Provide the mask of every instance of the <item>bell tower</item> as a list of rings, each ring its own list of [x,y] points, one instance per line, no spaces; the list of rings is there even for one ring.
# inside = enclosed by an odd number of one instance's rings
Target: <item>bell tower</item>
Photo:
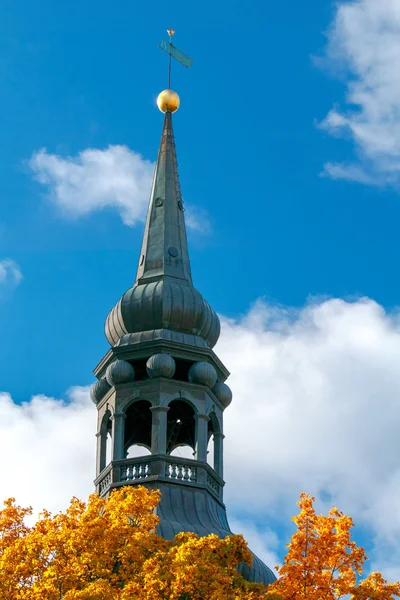
[[[222,537],[231,534],[223,501],[223,416],[232,399],[231,389],[224,383],[230,374],[212,349],[220,336],[219,317],[193,285],[190,264],[172,121],[172,114],[179,105],[179,97],[171,90],[166,90],[159,95],[158,106],[165,114],[160,146],[156,163],[145,228],[135,281],[111,310],[106,320],[105,333],[111,347],[94,371],[98,381],[91,387],[91,397],[98,411],[96,489],[100,495],[107,495],[111,489],[127,485],[140,485],[161,490],[162,497],[157,510],[160,519],[159,534],[169,540],[182,531],[192,531],[202,536],[214,533]],[[269,583],[276,580],[272,572],[255,556],[252,569],[243,564],[240,569],[248,580]],[[213,443],[213,462],[208,464],[206,454]],[[182,447],[190,448],[189,457],[178,456]]]

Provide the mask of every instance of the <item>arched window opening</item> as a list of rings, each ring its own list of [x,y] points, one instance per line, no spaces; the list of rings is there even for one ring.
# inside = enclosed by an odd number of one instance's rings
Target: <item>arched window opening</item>
[[[100,429],[100,457],[99,464],[100,472],[111,462],[112,458],[112,426],[111,413],[108,409],[102,418]]]
[[[186,444],[184,445],[175,446],[175,447],[170,453],[171,456],[174,456],[187,459],[194,459],[194,451],[192,447]]]
[[[142,456],[150,453],[151,443],[151,432],[152,422],[151,403],[144,400],[140,400],[130,405],[126,412],[124,439],[124,451],[125,457],[130,456]]]
[[[111,462],[112,458],[112,422],[110,418],[107,424],[106,445],[106,465],[107,465]]]
[[[214,468],[214,431],[215,433],[213,420],[210,416],[210,420],[208,422],[208,433],[207,458],[207,462],[210,466]]]
[[[220,435],[220,425],[216,415],[213,411],[209,416],[210,416],[208,423],[208,436],[207,459],[207,463],[218,473],[220,469],[220,458],[222,451],[222,441]]]
[[[195,421],[194,417],[195,413],[193,409],[187,402],[180,400],[175,400],[170,403],[167,415],[167,444],[166,446],[167,454],[171,454],[178,449],[181,454],[174,453],[174,456],[183,456],[183,447],[185,446],[192,450],[192,456],[189,458],[193,458],[193,452],[195,448]]]
[[[127,449],[126,454],[126,458],[131,458],[144,456],[152,454],[151,453],[150,449],[148,447],[141,444],[133,444]]]

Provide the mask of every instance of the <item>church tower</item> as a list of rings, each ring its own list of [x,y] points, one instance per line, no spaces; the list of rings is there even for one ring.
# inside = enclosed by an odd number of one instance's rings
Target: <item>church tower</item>
[[[157,512],[160,519],[159,534],[170,540],[180,531],[192,531],[203,537],[213,532],[222,538],[231,534],[223,501],[223,416],[232,399],[231,389],[224,383],[230,374],[212,349],[220,336],[220,323],[217,315],[193,284],[189,256],[172,121],[172,113],[179,107],[179,98],[175,92],[166,90],[159,95],[158,106],[165,114],[160,146],[156,163],[146,222],[135,282],[111,310],[106,320],[105,333],[111,347],[94,371],[97,379],[91,390],[91,397],[98,410],[96,489],[100,495],[107,495],[111,489],[127,485],[140,485],[161,490],[162,496]],[[246,579],[267,584],[275,580],[273,572],[254,556],[253,568],[241,564],[240,569]],[[184,446],[191,448],[191,458],[180,457],[175,450]],[[206,462],[209,444],[213,444],[213,463]],[[133,457],[130,452],[133,446],[136,451]]]

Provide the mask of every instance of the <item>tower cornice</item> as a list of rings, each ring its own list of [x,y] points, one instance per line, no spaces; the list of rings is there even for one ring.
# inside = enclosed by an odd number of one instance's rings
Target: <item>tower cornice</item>
[[[133,361],[147,358],[153,354],[160,353],[168,353],[179,359],[186,360],[193,362],[205,360],[213,365],[217,372],[218,379],[223,382],[228,378],[230,374],[228,370],[212,349],[207,348],[191,347],[180,343],[163,340],[151,340],[153,341],[143,342],[136,345],[118,346],[112,347],[96,366],[93,372],[98,379],[103,378],[108,366],[117,359],[129,361]]]

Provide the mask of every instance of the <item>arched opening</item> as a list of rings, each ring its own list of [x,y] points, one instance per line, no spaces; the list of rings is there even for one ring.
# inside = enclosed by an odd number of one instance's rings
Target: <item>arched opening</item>
[[[152,422],[151,403],[145,400],[140,400],[131,404],[128,408],[126,412],[124,435],[124,457],[142,456],[150,454],[151,446],[151,432]]]
[[[175,447],[170,453],[170,455],[187,459],[194,459],[194,451],[192,447],[186,444],[182,445],[180,445]]]
[[[168,455],[180,456],[188,458],[193,458],[193,453],[195,449],[195,420],[194,418],[195,412],[190,404],[182,400],[174,400],[169,405],[169,410],[167,414],[167,439],[166,450]]]
[[[220,462],[222,459],[222,439],[220,434],[221,432],[220,424],[216,415],[213,411],[209,416],[210,418],[208,422],[208,435],[207,458],[207,462],[217,473],[220,469]]]
[[[106,465],[107,465],[111,462],[112,458],[112,422],[110,418],[107,424],[106,447]]]
[[[208,420],[208,436],[207,441],[208,439],[207,448],[207,463],[212,467],[214,467],[214,429],[213,424],[211,418],[209,422]]]
[[[100,468],[100,472],[111,462],[112,458],[112,427],[111,412],[107,410],[102,419],[100,430],[100,459],[99,464]]]
[[[126,453],[126,458],[131,458],[144,456],[149,455],[151,455],[151,452],[148,447],[140,444],[132,444],[128,449]]]

